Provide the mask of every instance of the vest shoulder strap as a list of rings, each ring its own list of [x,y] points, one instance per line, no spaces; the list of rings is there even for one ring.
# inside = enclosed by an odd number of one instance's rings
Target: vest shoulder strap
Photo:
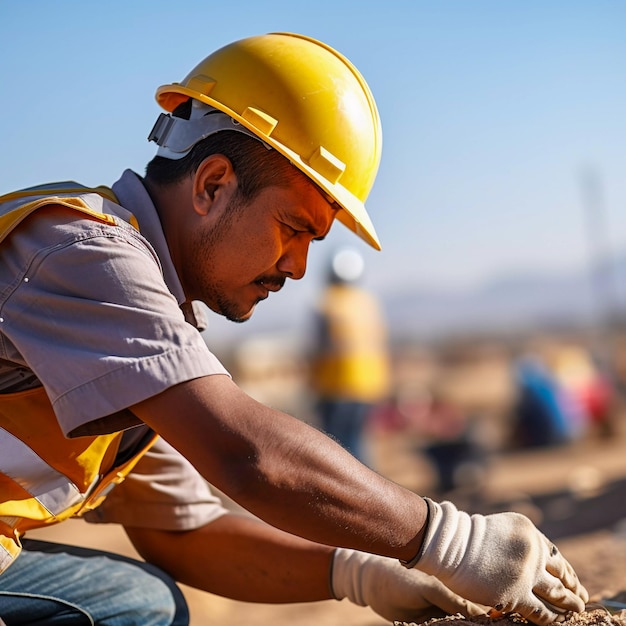
[[[13,192],[0,197],[0,207],[4,207],[4,211],[0,210],[0,243],[18,225],[36,210],[44,206],[59,205],[76,210],[92,218],[110,225],[117,225],[117,217],[109,213],[105,213],[96,206],[97,203],[90,202],[89,196],[93,194],[119,205],[117,198],[111,189],[103,186],[89,188],[73,182],[49,184]],[[127,220],[135,229],[140,230],[136,218],[128,211],[128,216]]]

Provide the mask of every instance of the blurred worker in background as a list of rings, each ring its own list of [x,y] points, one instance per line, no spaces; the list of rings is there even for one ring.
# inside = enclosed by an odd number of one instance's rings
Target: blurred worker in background
[[[390,371],[386,326],[381,309],[374,295],[358,284],[365,270],[363,257],[356,249],[344,248],[332,256],[327,275],[327,286],[321,298],[314,321],[311,385],[317,397],[317,415],[322,429],[333,437],[363,463],[373,466],[366,436],[368,417],[375,406],[387,397],[390,384]]]
[[[599,368],[588,351],[577,345],[550,345],[523,356],[514,363],[515,378],[517,385],[516,401],[513,410],[514,420],[513,445],[521,447],[544,447],[562,445],[573,442],[594,431],[604,437],[610,437],[614,429],[614,407],[615,395],[609,376]]]
[[[513,442],[516,447],[548,447],[562,445],[572,441],[574,434],[571,403],[565,401],[564,394],[556,378],[543,359],[536,354],[525,355],[514,364],[514,370],[517,390],[513,412],[514,421]]]
[[[578,410],[579,418],[578,430],[583,434],[592,434],[609,439],[614,435],[615,427],[615,393],[610,369],[606,364],[594,359],[592,352],[576,345],[564,345],[554,351],[551,361],[551,365],[556,379],[570,399],[570,403]]]
[[[180,625],[188,623],[188,612],[178,582],[239,600],[278,603],[347,598],[391,620],[416,620],[436,609],[473,615],[495,605],[545,626],[567,611],[581,611],[588,596],[569,563],[527,517],[513,513],[471,517],[453,505],[423,498],[374,473],[319,430],[250,398],[234,382],[197,331],[196,300],[234,322],[249,320],[259,302],[305,274],[309,244],[326,236],[336,218],[377,249],[380,245],[364,204],[376,175],[381,149],[380,119],[368,85],[350,62],[329,46],[304,36],[274,33],[233,42],[208,56],[182,80],[157,89],[157,100],[164,109],[149,137],[160,147],[142,177],[128,169],[111,187],[87,188],[73,182],[42,185],[0,197],[0,617],[8,624]],[[146,563],[27,539],[27,531],[83,514],[91,521],[120,523]],[[255,516],[241,515],[225,509],[206,483],[213,484]]]

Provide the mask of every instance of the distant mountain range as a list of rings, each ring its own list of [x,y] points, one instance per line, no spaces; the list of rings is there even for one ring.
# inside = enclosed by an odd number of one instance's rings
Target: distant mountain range
[[[392,332],[396,337],[437,338],[452,334],[501,333],[568,326],[589,326],[611,317],[626,320],[626,256],[608,266],[599,267],[595,273],[575,271],[559,273],[530,273],[513,276],[503,276],[486,284],[481,288],[466,291],[408,290],[404,293],[387,294],[383,300]]]

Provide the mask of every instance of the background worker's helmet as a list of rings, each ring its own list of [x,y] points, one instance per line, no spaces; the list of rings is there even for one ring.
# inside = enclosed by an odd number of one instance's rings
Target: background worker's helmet
[[[364,271],[365,265],[363,257],[358,250],[350,248],[342,248],[334,253],[330,262],[328,281],[334,284],[348,284],[357,282],[362,276]]]
[[[374,99],[368,86],[359,72],[347,59],[327,45],[305,36],[286,33],[275,33],[243,39],[224,46],[199,63],[182,82],[162,86],[157,90],[156,99],[166,111],[171,112],[180,104],[191,98],[226,114],[235,121],[232,129],[250,133],[286,157],[312,180],[339,205],[338,219],[373,247],[380,249],[379,241],[364,204],[373,184],[380,160],[382,137],[380,120]],[[156,133],[158,122],[150,138],[168,133]],[[160,146],[167,141],[156,138]]]

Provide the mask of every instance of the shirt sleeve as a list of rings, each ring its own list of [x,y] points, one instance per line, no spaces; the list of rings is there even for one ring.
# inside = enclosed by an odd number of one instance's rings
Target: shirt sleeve
[[[208,484],[188,461],[164,440],[158,439],[148,452],[144,455],[124,482],[114,488],[103,503],[98,508],[84,515],[86,521],[94,523],[118,523],[128,527],[138,527],[174,531],[192,530],[211,522],[229,512],[219,497],[212,492]]]
[[[2,294],[0,317],[2,322],[4,357],[27,366],[32,369],[46,389],[60,424],[66,434],[102,417],[113,415],[178,383],[207,375],[228,373],[207,347],[201,334],[186,321],[177,301],[164,282],[159,261],[149,243],[128,225],[111,226],[87,219],[77,219],[66,210],[59,215],[32,220],[27,228],[22,227],[13,235],[11,249],[3,253],[4,266],[0,271],[8,273],[11,287]]]

